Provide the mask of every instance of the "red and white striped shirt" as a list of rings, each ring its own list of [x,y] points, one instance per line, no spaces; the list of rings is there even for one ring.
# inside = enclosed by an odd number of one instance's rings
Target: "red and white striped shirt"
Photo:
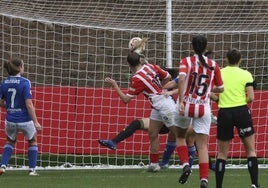
[[[185,111],[185,115],[191,117],[202,117],[204,114],[204,108],[208,105],[210,105],[210,100],[209,95],[214,85],[218,87],[223,87],[223,83],[222,79],[219,65],[215,61],[210,59],[205,56],[202,56],[205,60],[209,67],[213,67],[213,71],[201,65],[197,54],[193,56],[190,56],[185,58],[180,61],[179,75],[186,75],[186,82],[184,88],[184,95]]]
[[[141,69],[137,71],[135,75],[132,77],[129,89],[128,90],[127,95],[133,97],[139,94],[139,93],[143,93],[146,98],[149,98],[149,100],[152,104],[152,97],[157,95],[161,95],[162,91],[162,86],[161,81],[169,76],[169,73],[161,68],[157,65],[149,64],[145,64]]]

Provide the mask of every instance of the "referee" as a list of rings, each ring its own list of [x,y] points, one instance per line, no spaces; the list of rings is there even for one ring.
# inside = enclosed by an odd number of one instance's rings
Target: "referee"
[[[252,121],[252,117],[251,112],[247,105],[247,104],[252,102],[254,99],[254,85],[253,78],[251,73],[239,67],[241,60],[241,53],[236,49],[232,49],[227,52],[227,66],[221,70],[222,77],[224,84],[224,92],[219,94],[219,97],[214,97],[213,101],[218,101],[219,110],[218,115],[217,138],[218,149],[218,153],[216,163],[215,175],[216,179],[216,188],[222,188],[223,179],[225,171],[225,166],[228,155],[229,147],[231,141],[234,137],[234,127],[236,127],[240,138],[244,146],[246,152],[247,158],[248,169],[252,183],[251,188],[258,188],[258,163],[256,155],[255,146],[254,130]]]

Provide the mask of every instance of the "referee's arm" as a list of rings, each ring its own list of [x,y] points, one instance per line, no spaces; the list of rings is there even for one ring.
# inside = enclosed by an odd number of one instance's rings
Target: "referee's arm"
[[[254,98],[254,90],[253,83],[250,83],[246,85],[246,102],[249,103],[253,102]]]

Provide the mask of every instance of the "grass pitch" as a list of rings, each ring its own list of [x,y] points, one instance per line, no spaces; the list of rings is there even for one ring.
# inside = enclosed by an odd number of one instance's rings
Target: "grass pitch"
[[[177,182],[181,169],[172,169],[162,170],[156,173],[150,173],[143,169],[108,169],[110,170],[102,169],[86,169],[84,170],[39,170],[40,176],[34,177],[29,177],[26,170],[9,170],[0,177],[0,186],[6,188],[12,188],[16,187],[23,188],[96,188],[161,188],[169,187],[168,188],[176,187],[189,188],[198,188],[199,186],[198,170],[194,169],[186,184],[182,185]],[[224,183],[223,187],[242,188],[249,188],[251,184],[247,169],[226,169]],[[262,188],[268,187],[268,169],[259,169],[259,180]],[[215,187],[215,178],[214,173],[210,171],[209,187],[211,188]]]

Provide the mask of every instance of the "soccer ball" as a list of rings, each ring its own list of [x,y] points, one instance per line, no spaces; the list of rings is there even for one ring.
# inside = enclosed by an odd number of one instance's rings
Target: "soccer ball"
[[[128,46],[131,51],[134,51],[137,47],[140,42],[141,44],[142,39],[139,37],[136,37],[132,38],[129,42],[129,46]]]
[[[128,46],[131,51],[140,54],[145,50],[145,43],[146,43],[148,39],[147,38],[143,38],[143,39],[139,37],[135,37],[133,38],[129,41],[129,45]]]

